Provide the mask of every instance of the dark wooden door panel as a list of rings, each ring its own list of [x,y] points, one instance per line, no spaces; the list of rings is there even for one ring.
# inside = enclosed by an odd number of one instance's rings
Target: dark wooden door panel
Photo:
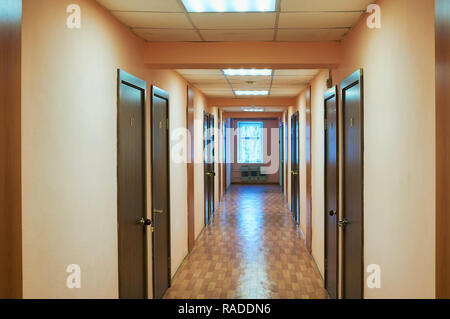
[[[209,209],[209,220],[212,221],[214,216],[213,215],[215,207],[215,178],[216,174],[215,169],[215,161],[214,157],[215,155],[214,138],[215,140],[214,130],[215,120],[213,115],[210,115],[209,118],[209,146],[210,144],[209,153],[209,157],[210,155],[209,162],[210,162],[209,167],[209,172],[211,173],[209,177],[209,192],[210,190],[209,199],[210,206]]]
[[[338,159],[338,123],[337,100],[337,86],[327,92],[324,97],[325,117],[325,147],[324,151],[325,161],[325,209],[324,213],[325,227],[325,287],[332,299],[338,298],[338,231],[337,227],[338,213],[339,166]]]
[[[450,1],[446,0],[435,0],[436,46],[436,298],[450,298],[450,195],[450,167],[449,163],[450,153],[450,76],[450,71],[448,66],[450,65]]]
[[[170,194],[169,151],[168,147],[169,129],[168,125],[169,113],[169,97],[167,93],[153,86],[152,89],[152,208],[153,234],[153,275],[154,297],[156,299],[162,298],[170,285],[171,272],[170,267]]]
[[[0,0],[0,7],[0,139],[0,299],[9,298],[22,298],[22,292],[22,215],[21,154],[22,150],[21,143],[21,83],[22,11],[22,0]]]
[[[280,184],[282,192],[284,193],[284,141],[283,136],[284,126],[282,122],[281,122],[279,126],[279,140],[280,160]]]
[[[312,137],[311,134],[311,111],[312,113],[311,104],[311,87],[310,85],[306,92],[306,145],[305,149],[306,155],[306,215],[306,246],[309,252],[312,253],[312,165],[311,142]]]
[[[119,298],[143,299],[147,297],[147,289],[146,232],[146,226],[137,222],[142,219],[146,219],[146,163],[145,140],[145,109],[146,83],[122,71],[119,71],[118,127],[118,209],[119,265]]]
[[[209,214],[210,204],[210,189],[209,166],[209,162],[210,158],[209,153],[209,116],[205,111],[203,120],[204,128],[204,213],[205,225],[209,225],[209,220],[210,212]]]
[[[343,122],[343,224],[341,224],[343,228],[343,290],[344,298],[355,299],[363,298],[363,292],[364,288],[363,283],[364,279],[363,264],[363,92],[362,71],[357,71],[341,83],[341,90]]]
[[[291,116],[291,208],[292,214],[298,226],[300,222],[299,197],[299,117],[298,112]]]
[[[194,247],[195,239],[195,228],[194,230],[195,223],[194,190],[195,185],[194,184],[194,155],[195,157],[194,147],[194,92],[192,88],[188,87],[187,98],[188,96],[187,105],[187,128],[190,134],[188,142],[187,149],[189,153],[189,161],[187,165],[187,185],[188,221],[188,249],[190,253]]]

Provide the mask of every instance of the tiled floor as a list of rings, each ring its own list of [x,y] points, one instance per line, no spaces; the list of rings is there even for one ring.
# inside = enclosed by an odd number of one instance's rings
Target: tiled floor
[[[232,299],[236,298],[263,299],[285,299],[327,298],[327,294],[323,287],[323,282],[308,253],[299,232],[290,215],[279,187],[274,185],[266,186],[245,186],[233,185],[230,190],[224,197],[222,202],[215,214],[214,221],[199,238],[193,251],[179,270],[165,298],[194,299],[204,298],[209,299]]]

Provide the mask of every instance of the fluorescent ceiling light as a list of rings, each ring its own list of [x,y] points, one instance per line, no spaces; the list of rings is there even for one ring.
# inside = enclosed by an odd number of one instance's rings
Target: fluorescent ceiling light
[[[265,109],[261,107],[243,107],[241,108],[243,112],[264,112]]]
[[[234,94],[239,95],[268,95],[269,93],[269,91],[265,90],[256,91],[258,90],[250,91],[245,91],[239,90],[234,92],[236,93]]]
[[[276,10],[276,0],[182,0],[185,7],[188,12],[272,12]]]
[[[272,70],[270,69],[226,69],[222,72],[227,76],[271,76],[272,74]]]

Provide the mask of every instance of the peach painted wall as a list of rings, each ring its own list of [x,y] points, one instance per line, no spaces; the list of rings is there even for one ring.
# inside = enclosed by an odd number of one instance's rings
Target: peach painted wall
[[[371,264],[380,264],[382,272],[382,289],[365,289],[365,298],[434,298],[435,274],[435,152],[434,1],[412,0],[383,0],[378,2],[382,11],[382,28],[374,30],[367,28],[365,18],[343,40],[342,66],[333,70],[333,79],[336,85],[359,68],[364,68],[365,120],[365,155],[364,242],[365,267]],[[323,209],[324,188],[323,155],[323,95],[327,89],[325,84],[329,71],[322,71],[312,82],[312,165],[313,227],[312,254],[322,274],[324,270],[323,232],[324,228]],[[302,116],[302,133],[305,127],[302,94],[299,99],[299,106]],[[301,155],[301,171],[305,171],[304,155]],[[303,202],[306,194],[302,194]]]
[[[25,298],[118,298],[117,213],[117,130],[116,126],[117,84],[117,68],[122,69],[147,81],[148,90],[153,83],[170,93],[171,128],[186,127],[186,98],[187,82],[174,71],[150,70],[144,64],[144,43],[93,0],[79,0],[82,20],[81,29],[70,30],[66,26],[68,0],[23,0],[22,136],[23,242],[23,285]],[[187,179],[186,164],[171,163],[172,249],[172,275],[176,272],[187,253]],[[203,171],[195,168],[196,202],[196,235],[201,232],[203,220],[202,193]],[[66,266],[75,263],[82,267],[82,289],[66,289]],[[197,118],[206,104],[205,98],[196,89],[194,98]],[[149,287],[152,287],[151,236],[149,236]],[[148,182],[150,187],[150,157],[148,152]],[[199,146],[197,142],[203,136],[196,136],[196,152]],[[151,191],[148,186],[149,203]],[[147,128],[148,138],[151,131]]]
[[[323,231],[324,227],[324,162],[324,110],[323,95],[327,90],[326,81],[328,78],[328,70],[320,72],[311,83],[311,147],[312,165],[311,169],[312,199],[312,255],[323,278],[324,275],[324,235]],[[305,159],[302,163],[302,169],[306,172],[306,152],[303,156]],[[302,192],[305,193],[306,187],[306,177],[305,180],[305,187]],[[301,196],[306,199],[306,193]],[[306,202],[305,204],[304,210],[306,213]]]
[[[196,88],[194,91],[194,112],[195,124],[194,122],[195,136],[194,144],[195,152],[195,166],[194,170],[195,182],[194,194],[195,198],[195,237],[198,238],[204,228],[204,177],[204,166],[203,162],[204,156],[204,144],[203,137],[204,139],[203,116],[204,112],[207,108],[207,103],[206,99]]]
[[[365,212],[365,264],[380,264],[382,271],[382,289],[365,289],[366,298],[433,298],[435,294],[435,72],[434,1],[412,0],[383,0],[379,2],[382,12],[382,28],[377,30],[368,29],[364,20],[343,42],[343,63],[332,75],[337,83],[361,66],[364,70],[365,94],[365,170],[364,204]]]
[[[77,2],[81,7],[82,19],[82,28],[71,30],[66,27],[66,7],[73,1],[65,0],[23,0],[23,21],[22,140],[23,150],[22,159],[23,175],[22,179],[23,199],[23,298],[118,298],[117,213],[117,181],[116,177],[117,153],[116,111],[117,69],[121,68],[143,78],[143,53],[144,43],[116,21],[95,1],[81,0]],[[68,289],[66,285],[66,267],[70,264],[80,264],[82,273],[82,289]]]

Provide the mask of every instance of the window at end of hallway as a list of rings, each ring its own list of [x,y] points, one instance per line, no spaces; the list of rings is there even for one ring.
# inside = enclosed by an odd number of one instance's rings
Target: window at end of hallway
[[[263,163],[263,122],[238,122],[238,163],[243,164],[252,164]]]

